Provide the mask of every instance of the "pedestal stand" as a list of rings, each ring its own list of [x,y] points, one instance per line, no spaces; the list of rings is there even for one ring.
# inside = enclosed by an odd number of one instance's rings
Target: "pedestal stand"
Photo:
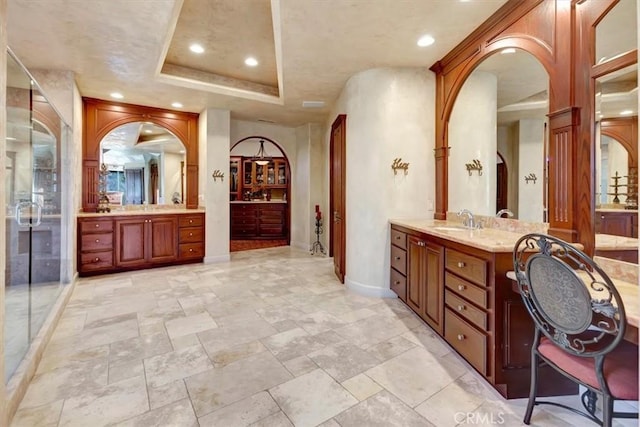
[[[311,250],[311,255],[313,255],[319,253],[324,254],[326,253],[324,248],[321,242],[320,241],[320,236],[323,232],[322,223],[322,219],[320,219],[316,218],[316,226],[315,228],[316,240],[313,244]]]

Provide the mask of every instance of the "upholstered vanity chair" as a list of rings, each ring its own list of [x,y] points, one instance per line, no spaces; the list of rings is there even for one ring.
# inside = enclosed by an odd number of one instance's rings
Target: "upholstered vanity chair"
[[[523,423],[529,425],[535,404],[545,403],[563,407],[586,417],[603,426],[611,426],[612,418],[638,418],[638,413],[618,413],[613,410],[614,400],[638,400],[638,346],[624,340],[626,325],[625,310],[619,294],[611,280],[603,270],[588,256],[568,243],[554,237],[540,234],[529,234],[522,237],[514,247],[513,260],[519,288],[524,303],[535,324],[531,358],[531,382],[529,399]],[[581,400],[587,412],[580,411],[557,403],[537,400],[537,369],[542,361],[586,388]],[[602,420],[596,416],[596,401],[598,395],[602,396]]]

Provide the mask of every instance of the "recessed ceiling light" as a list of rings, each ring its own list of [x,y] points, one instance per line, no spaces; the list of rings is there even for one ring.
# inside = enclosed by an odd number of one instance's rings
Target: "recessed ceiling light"
[[[189,49],[193,52],[199,54],[203,53],[204,52],[204,48],[199,44],[195,43],[191,45],[190,45]]]
[[[417,45],[421,47],[425,47],[431,45],[435,42],[435,40],[432,36],[428,35],[423,35],[418,39],[417,44]]]
[[[6,140],[11,141],[15,141],[18,140],[14,137],[6,137]]]
[[[117,99],[123,99],[124,97],[121,93],[117,92],[114,92],[110,94],[111,97]]]
[[[252,57],[247,57],[244,62],[245,62],[245,65],[249,66],[254,67],[258,65],[258,60]]]
[[[499,53],[504,54],[511,54],[516,52],[516,49],[514,48],[505,48]]]
[[[171,105],[172,107],[177,108],[182,108],[183,106],[184,105],[179,102],[173,102]]]
[[[629,115],[633,114],[633,111],[631,110],[624,110],[620,112],[620,115]]]
[[[151,129],[146,129],[144,132],[149,134],[153,132]]]

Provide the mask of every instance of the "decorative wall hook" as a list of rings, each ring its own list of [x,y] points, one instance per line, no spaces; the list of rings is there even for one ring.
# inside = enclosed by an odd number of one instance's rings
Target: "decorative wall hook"
[[[482,170],[483,168],[479,159],[473,159],[472,163],[469,163],[465,164],[465,165],[470,177],[472,175],[472,171],[477,170],[479,176],[482,176]]]
[[[536,177],[535,173],[531,173],[528,175],[524,177],[526,178],[524,178],[527,184],[530,182],[528,181],[533,181],[534,185],[535,184],[537,180],[537,175]]]
[[[214,170],[214,171],[212,175],[214,182],[216,182],[218,177],[219,179],[220,177],[221,181],[224,181],[224,173],[219,170]]]
[[[397,170],[399,169],[403,170],[405,175],[407,175],[408,171],[409,163],[403,163],[401,158],[395,158],[391,166],[393,170],[395,175],[397,174]]]

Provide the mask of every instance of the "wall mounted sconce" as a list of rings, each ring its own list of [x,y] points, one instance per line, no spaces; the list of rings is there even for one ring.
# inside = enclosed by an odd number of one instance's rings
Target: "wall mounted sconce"
[[[536,177],[535,173],[531,173],[528,175],[524,177],[526,178],[524,178],[527,184],[530,182],[528,181],[533,181],[534,185],[535,184],[537,180],[537,175]]]
[[[479,176],[482,176],[482,170],[483,168],[479,159],[473,159],[472,163],[468,163],[465,165],[470,177],[472,175],[472,171],[477,170]]]
[[[223,183],[224,177],[224,173],[223,173],[219,170],[214,170],[213,174],[212,175],[214,182],[216,182],[218,177],[219,178],[220,178]]]
[[[395,175],[397,174],[397,170],[399,169],[403,170],[405,175],[407,175],[408,171],[409,163],[403,163],[401,158],[395,158],[391,166],[393,170]]]

